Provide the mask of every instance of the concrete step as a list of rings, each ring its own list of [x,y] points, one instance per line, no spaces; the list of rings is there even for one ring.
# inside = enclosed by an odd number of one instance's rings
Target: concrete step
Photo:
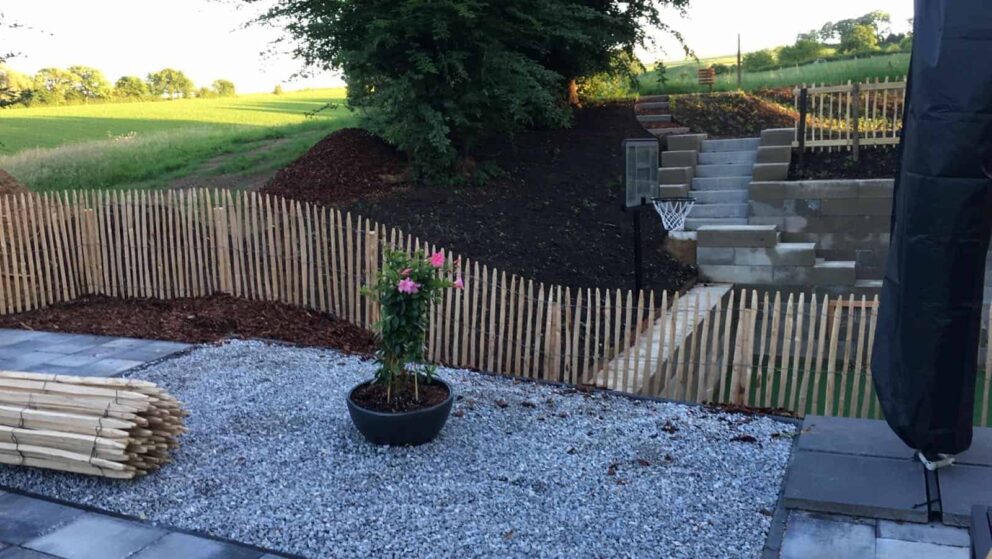
[[[685,222],[685,229],[689,231],[698,231],[701,227],[730,225],[739,226],[746,226],[748,220],[745,218],[687,218]]]
[[[719,284],[715,285],[696,285],[682,296],[668,311],[665,319],[659,318],[652,324],[646,326],[629,352],[622,352],[595,376],[596,386],[632,393],[652,394],[666,393],[675,398],[686,398],[684,391],[695,387],[665,386],[666,380],[658,373],[665,370],[664,363],[676,356],[676,350],[682,348],[679,353],[689,351],[685,346],[706,326],[705,318],[724,301],[734,285]],[[638,372],[620,374],[624,370]]]
[[[734,248],[733,265],[756,266],[812,267],[816,264],[816,243],[810,242],[800,242],[794,243],[780,242],[772,247],[766,248]]]
[[[690,131],[690,129],[686,127],[664,127],[662,128],[647,128],[648,132],[660,139],[661,138],[670,137],[673,135],[683,135]]]
[[[661,167],[695,167],[697,164],[697,152],[689,150],[682,151],[676,150],[669,150],[661,152]]]
[[[756,151],[761,144],[760,138],[741,138],[739,139],[707,140],[702,142],[700,151],[705,152],[749,151]]]
[[[753,164],[720,164],[718,165],[698,165],[695,176],[703,178],[712,177],[752,177]]]
[[[670,103],[666,101],[657,101],[655,102],[638,102],[635,106],[635,110],[639,111],[644,110],[662,110],[666,111],[670,110]]]
[[[690,210],[689,217],[696,218],[747,218],[748,214],[748,204],[743,204],[739,203],[733,204],[697,204]]]
[[[855,287],[862,289],[873,289],[880,290],[883,285],[883,280],[862,279],[855,282]]]
[[[716,225],[703,227],[698,229],[698,247],[744,247],[767,248],[774,247],[778,242],[779,234],[775,225],[731,225]]]
[[[669,102],[669,95],[648,95],[646,96],[640,96],[637,101],[637,103],[652,102]]]
[[[658,115],[651,115],[639,114],[637,116],[637,120],[642,123],[667,123],[672,122],[672,117],[670,114]]]
[[[698,154],[698,164],[702,165],[719,164],[745,164],[752,165],[756,162],[757,156],[757,151],[729,151],[727,152],[703,152]]]
[[[743,190],[747,191],[751,182],[751,176],[743,176],[739,177],[717,177],[695,178],[691,181],[692,186],[692,190]]]
[[[856,275],[856,261],[826,261],[818,258],[816,263],[813,267],[810,279],[812,285],[823,286],[836,286],[840,285],[849,286],[854,286],[857,280]]]
[[[689,190],[688,185],[683,184],[681,185],[659,185],[658,196],[664,198],[672,198],[689,196]]]
[[[690,191],[688,195],[695,199],[697,204],[747,204],[749,200],[749,191],[746,189],[737,189],[733,190],[706,190]]]
[[[659,184],[664,185],[681,185],[690,184],[694,176],[692,167],[664,167],[659,169]]]
[[[684,150],[699,151],[701,142],[707,138],[707,134],[689,134],[688,128],[684,133],[673,135],[668,138],[668,150]]]

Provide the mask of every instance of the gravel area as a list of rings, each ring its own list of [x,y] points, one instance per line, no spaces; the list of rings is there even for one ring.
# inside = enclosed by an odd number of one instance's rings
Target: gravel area
[[[385,448],[367,444],[352,426],[343,400],[349,388],[372,375],[373,363],[329,350],[293,348],[254,342],[235,342],[200,349],[133,374],[161,384],[188,405],[190,431],[170,466],[135,482],[113,482],[38,470],[0,467],[0,484],[278,550],[318,558],[390,556],[425,557],[629,557],[719,558],[758,557],[765,540],[788,458],[795,427],[766,418],[713,412],[704,409],[509,380],[458,370],[441,369],[459,397],[447,426],[436,441],[419,447]]]

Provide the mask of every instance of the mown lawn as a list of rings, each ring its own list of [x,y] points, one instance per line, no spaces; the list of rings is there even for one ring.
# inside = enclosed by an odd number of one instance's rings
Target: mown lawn
[[[908,71],[909,53],[896,53],[857,59],[823,62],[759,72],[746,72],[742,74],[742,88],[748,90],[818,83],[834,84],[888,77],[894,79],[904,77]],[[707,91],[707,87],[698,85],[697,69],[715,63],[734,64],[733,60],[727,62],[728,57],[701,60],[699,64],[693,61],[669,65],[666,71],[667,83],[663,86],[657,82],[657,73],[652,70],[639,76],[641,94],[676,93],[689,93]],[[714,91],[736,91],[736,73],[732,72],[718,76]]]
[[[0,165],[32,190],[41,191],[68,189],[156,187],[168,181],[203,170],[204,163],[226,154],[232,155],[210,169],[210,173],[254,173],[277,168],[297,157],[328,132],[356,123],[356,117],[343,107],[344,89],[336,88],[286,93],[278,96],[269,94],[246,95],[233,98],[29,108],[0,111]],[[323,111],[312,117],[306,115],[328,102],[340,103],[336,108]]]

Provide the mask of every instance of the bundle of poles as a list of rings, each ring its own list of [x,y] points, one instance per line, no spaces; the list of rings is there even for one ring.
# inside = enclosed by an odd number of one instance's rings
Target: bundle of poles
[[[169,461],[171,451],[178,446],[178,436],[185,432],[184,418],[187,414],[177,400],[153,383],[133,379],[80,377],[19,372],[0,371],[0,463],[43,468],[118,479],[129,479],[148,474]]]

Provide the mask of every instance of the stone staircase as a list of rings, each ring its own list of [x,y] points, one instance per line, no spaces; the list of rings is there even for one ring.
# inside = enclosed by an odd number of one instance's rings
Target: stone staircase
[[[663,152],[659,174],[661,197],[691,196],[697,201],[686,221],[686,231],[693,231],[707,225],[746,225],[748,221],[748,187],[753,180],[783,180],[787,178],[794,130],[765,130],[761,137],[711,140],[704,134],[673,135],[668,137],[668,150]]]
[[[638,120],[645,129],[657,138],[661,139],[674,134],[687,134],[690,130],[675,123],[670,112],[670,105],[669,96],[665,95],[642,96],[635,102],[635,114]]]

